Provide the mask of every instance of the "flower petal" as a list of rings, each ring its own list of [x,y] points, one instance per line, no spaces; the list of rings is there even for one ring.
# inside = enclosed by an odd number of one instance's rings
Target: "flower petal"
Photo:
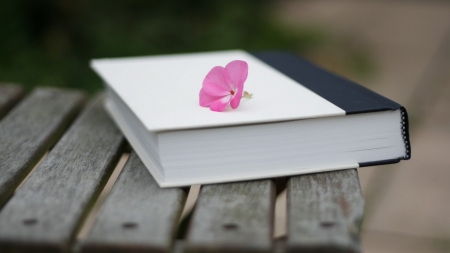
[[[229,94],[230,94],[231,87],[229,86],[225,76],[225,70],[222,66],[217,66],[210,70],[210,71],[206,76],[203,82],[202,90],[203,88],[206,93],[207,93],[213,96],[223,96]]]
[[[220,99],[215,101],[210,104],[210,109],[211,111],[222,112],[228,104],[231,98],[231,95],[227,96],[226,96]]]
[[[243,85],[247,78],[248,74],[248,64],[244,61],[240,60],[236,60],[227,64],[225,68],[226,79],[227,82],[231,87],[234,91],[243,89]]]
[[[224,97],[222,96],[213,96],[205,92],[202,87],[201,91],[200,89],[199,98],[199,104],[204,107],[208,106],[213,102],[222,98]]]
[[[230,105],[233,109],[235,109],[239,106],[243,93],[243,88],[239,89],[237,93],[231,98]]]

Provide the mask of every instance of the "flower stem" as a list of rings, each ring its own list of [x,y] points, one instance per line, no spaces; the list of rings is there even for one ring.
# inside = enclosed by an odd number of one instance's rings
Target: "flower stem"
[[[243,94],[243,96],[241,97],[246,98],[252,98],[253,94],[250,93],[246,91],[244,91]]]

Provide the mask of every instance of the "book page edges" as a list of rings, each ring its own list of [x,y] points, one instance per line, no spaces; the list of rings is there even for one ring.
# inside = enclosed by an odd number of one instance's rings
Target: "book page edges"
[[[253,180],[259,180],[263,179],[280,177],[289,176],[295,176],[304,174],[315,173],[348,169],[355,169],[359,167],[359,163],[354,163],[352,164],[340,165],[336,166],[324,167],[311,168],[307,169],[303,168],[280,172],[272,173],[265,173],[246,175],[236,175],[228,177],[212,178],[207,178],[191,179],[180,181],[175,181],[171,182],[161,181],[155,180],[158,182],[159,186],[163,188],[168,187],[173,187],[188,186],[198,184],[209,184],[220,183],[235,182]],[[153,170],[146,165],[150,172]]]
[[[235,175],[227,177],[213,178],[203,178],[191,179],[180,181],[165,181],[164,175],[156,168],[153,161],[144,150],[139,142],[137,137],[133,133],[119,118],[118,116],[111,107],[110,101],[106,98],[104,104],[106,110],[122,131],[122,132],[131,144],[134,148],[134,150],[160,187],[164,188],[167,187],[175,187],[188,186],[196,184],[207,184],[231,182],[243,181],[260,179],[304,174],[321,172],[338,170],[359,168],[359,164],[357,163],[325,167],[309,168],[308,169],[302,168],[273,173],[253,173],[250,175]]]
[[[155,167],[154,162],[148,155],[144,150],[143,146],[138,140],[138,138],[128,126],[123,122],[118,114],[114,110],[110,101],[109,101],[107,97],[104,101],[104,106],[107,112],[118,126],[123,134],[125,135],[126,139],[130,142],[133,147],[133,149],[158,183],[163,182],[164,178],[163,169],[161,172]]]

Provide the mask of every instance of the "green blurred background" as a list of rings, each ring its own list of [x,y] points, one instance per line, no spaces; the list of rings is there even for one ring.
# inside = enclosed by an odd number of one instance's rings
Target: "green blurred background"
[[[114,1],[96,0],[92,1],[78,0],[61,1],[57,0],[17,0],[0,2],[0,79],[3,81],[23,84],[29,89],[35,86],[54,86],[80,88],[92,93],[102,88],[101,81],[89,68],[89,60],[95,58],[164,54],[231,49],[260,50],[290,50],[310,58],[323,58],[323,48],[334,48],[332,52],[345,52],[329,61],[327,56],[324,62],[329,65],[334,63],[336,71],[348,71],[363,75],[369,74],[374,69],[367,52],[332,39],[325,29],[312,26],[297,27],[293,28],[279,23],[273,16],[271,10],[277,1],[261,0],[242,1],[238,0],[217,1],[201,0],[146,1],[144,0]],[[340,50],[334,49],[341,46]]]

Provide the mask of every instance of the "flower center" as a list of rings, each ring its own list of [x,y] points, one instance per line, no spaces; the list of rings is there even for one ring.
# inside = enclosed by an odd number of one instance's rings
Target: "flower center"
[[[230,90],[230,94],[233,95],[236,93],[232,90]]]

